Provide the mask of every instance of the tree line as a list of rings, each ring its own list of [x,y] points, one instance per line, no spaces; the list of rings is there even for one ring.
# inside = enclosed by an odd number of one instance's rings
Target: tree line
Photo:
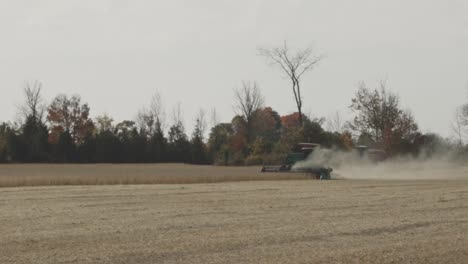
[[[180,162],[198,164],[246,165],[281,163],[298,142],[311,142],[320,144],[324,147],[350,151],[356,146],[363,145],[384,150],[389,156],[400,155],[429,155],[441,149],[452,149],[467,152],[464,139],[468,132],[468,103],[457,108],[452,128],[457,138],[455,142],[431,133],[421,133],[411,112],[400,104],[399,96],[388,89],[385,82],[381,82],[378,87],[372,88],[362,82],[348,105],[354,116],[352,120],[346,121],[338,114],[329,118],[312,118],[302,112],[301,77],[315,66],[324,57],[314,54],[310,48],[293,52],[286,44],[278,48],[259,50],[261,55],[278,68],[291,80],[291,89],[298,112],[281,115],[271,107],[265,106],[260,87],[257,82],[243,82],[241,88],[234,91],[235,115],[229,123],[217,123],[216,112],[212,112],[212,123],[208,132],[206,113],[201,109],[195,118],[193,131],[189,136],[183,123],[180,103],[173,109],[171,123],[167,120],[163,101],[158,92],[153,96],[148,106],[139,110],[135,119],[116,122],[106,114],[92,119],[90,115],[90,106],[77,95],[70,96],[62,94],[58,95],[47,105],[42,95],[42,85],[39,81],[27,82],[24,88],[24,102],[20,108],[20,122],[4,122],[0,124],[0,162],[107,163],[139,163]]]
[[[266,106],[258,84],[254,82],[244,82],[242,87],[234,92],[236,114],[229,123],[213,123],[209,133],[205,133],[207,128],[207,119],[204,111],[200,111],[195,118],[193,133],[189,136],[182,121],[180,105],[175,108],[171,124],[167,127],[161,96],[156,94],[151,101],[149,107],[141,109],[134,120],[126,120],[116,123],[107,114],[90,119],[90,106],[78,96],[57,95],[46,107],[41,93],[42,87],[39,82],[28,83],[24,90],[25,100],[21,112],[23,119],[18,123],[0,123],[0,162],[107,163],[138,163],[179,162],[201,164],[244,165],[271,163],[281,163],[298,142],[313,142],[329,148],[335,148],[345,151],[351,150],[357,145],[364,145],[385,150],[390,155],[410,154],[419,155],[422,151],[435,150],[441,146],[451,146],[448,141],[434,134],[421,133],[410,111],[402,109],[397,95],[390,92],[382,82],[379,88],[372,89],[362,82],[351,102],[350,108],[355,114],[354,119],[347,122],[341,121],[339,114],[327,120],[323,118],[312,118],[298,112],[285,115],[281,115],[271,107]]]

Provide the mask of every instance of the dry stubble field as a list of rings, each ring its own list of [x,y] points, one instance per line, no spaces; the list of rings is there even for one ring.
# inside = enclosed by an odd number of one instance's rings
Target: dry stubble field
[[[228,182],[205,184],[78,186],[0,187],[0,263],[256,263],[468,263],[468,180],[352,180],[318,181],[311,180]],[[193,167],[186,174],[197,174]]]
[[[175,184],[206,183],[236,181],[242,181],[307,179],[308,177],[302,174],[274,173],[260,173],[261,167],[256,166],[244,167],[204,166],[199,165],[173,164],[69,164],[10,164],[4,165],[0,164],[0,187],[37,186],[66,185],[116,185],[125,184]]]

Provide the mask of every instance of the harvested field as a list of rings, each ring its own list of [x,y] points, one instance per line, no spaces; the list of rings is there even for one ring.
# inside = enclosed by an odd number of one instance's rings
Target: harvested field
[[[81,186],[0,188],[0,263],[224,263],[466,263],[468,256],[468,180],[386,180],[350,180],[328,181],[299,180],[295,181],[261,181],[206,184]]]
[[[177,164],[84,164],[77,165],[71,164],[22,164],[0,165],[0,187],[35,186],[64,185],[102,185],[125,184],[173,184],[206,183],[236,181],[302,179],[307,179],[307,175],[299,174],[279,173],[260,173],[261,167],[256,166],[248,167],[199,166],[195,165]]]

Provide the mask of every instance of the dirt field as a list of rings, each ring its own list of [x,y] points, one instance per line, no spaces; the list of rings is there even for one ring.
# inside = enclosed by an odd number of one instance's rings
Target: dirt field
[[[0,187],[35,186],[66,185],[103,185],[126,184],[168,184],[209,183],[218,182],[241,181],[307,179],[307,175],[300,174],[276,173],[260,173],[261,167],[256,166],[244,167],[203,166],[180,164],[88,164],[84,165],[72,164],[0,164]]]
[[[404,181],[398,180],[344,180],[326,181],[298,180],[294,181],[262,181],[180,185],[133,185],[0,188],[0,263],[258,263],[468,263],[468,180],[439,181],[435,180]]]

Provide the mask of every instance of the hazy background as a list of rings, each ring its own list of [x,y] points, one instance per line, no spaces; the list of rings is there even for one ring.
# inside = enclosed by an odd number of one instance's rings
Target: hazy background
[[[49,101],[58,93],[77,94],[90,104],[92,117],[105,112],[117,120],[134,118],[138,109],[149,103],[150,96],[156,91],[161,92],[168,113],[176,103],[181,102],[187,128],[192,129],[195,111],[202,106],[207,110],[215,106],[222,121],[229,121],[233,114],[233,89],[240,86],[242,80],[257,80],[266,98],[266,103],[284,115],[296,110],[288,82],[277,68],[270,67],[257,53],[256,47],[281,45],[287,39],[291,46],[302,47],[311,45],[328,57],[303,80],[304,110],[315,116],[326,116],[338,110],[345,116],[358,82],[364,80],[372,87],[381,79],[387,79],[389,87],[400,95],[404,106],[411,108],[423,132],[438,132],[445,136],[450,136],[449,123],[455,107],[468,100],[468,1],[452,0],[334,1],[211,0],[201,1],[126,1],[118,0],[36,1],[0,0],[0,121],[15,119],[16,105],[22,101],[22,85],[25,80],[38,79],[44,83],[44,94]]]

